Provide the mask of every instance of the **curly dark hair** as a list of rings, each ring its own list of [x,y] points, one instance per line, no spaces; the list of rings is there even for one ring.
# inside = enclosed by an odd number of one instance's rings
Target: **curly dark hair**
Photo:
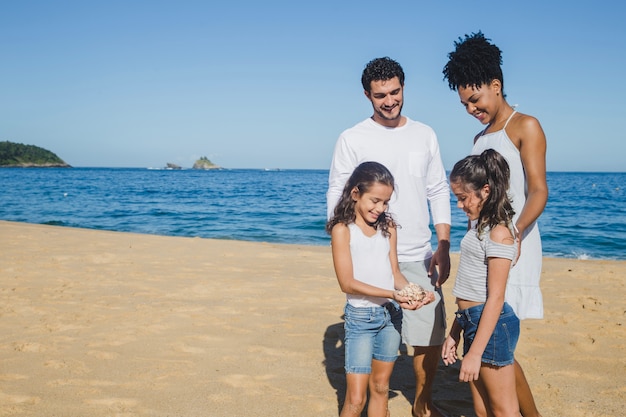
[[[502,57],[501,50],[495,45],[490,43],[491,39],[485,38],[483,32],[479,31],[470,35],[466,34],[464,39],[460,38],[454,42],[455,50],[448,54],[449,61],[444,67],[443,72],[444,76],[444,80],[447,80],[449,88],[454,91],[461,87],[479,87],[484,84],[488,84],[495,79],[499,80],[502,85],[502,93],[504,98],[504,85],[503,76],[501,68],[502,62]]]
[[[405,75],[403,70],[399,63],[388,57],[372,59],[366,66],[363,71],[361,80],[364,91],[371,92],[371,81],[384,81],[389,80],[397,76],[402,87],[404,85]]]
[[[505,158],[494,149],[487,149],[479,155],[472,155],[465,158],[455,164],[450,175],[450,183],[460,183],[468,191],[473,192],[480,197],[480,191],[486,183],[490,186],[490,192],[484,203],[479,215],[477,228],[479,237],[487,226],[492,228],[500,224],[511,225],[514,212],[508,193],[510,173],[509,166]]]
[[[327,223],[325,229],[329,235],[335,225],[341,223],[347,225],[352,223],[356,220],[355,206],[355,202],[352,197],[352,191],[356,188],[361,195],[367,192],[376,183],[387,185],[395,189],[395,182],[393,176],[385,166],[377,162],[364,162],[357,166],[346,183],[341,196],[337,204],[334,209],[334,214]],[[373,225],[375,229],[380,230],[384,236],[390,237],[389,228],[398,226],[389,213],[383,211]]]

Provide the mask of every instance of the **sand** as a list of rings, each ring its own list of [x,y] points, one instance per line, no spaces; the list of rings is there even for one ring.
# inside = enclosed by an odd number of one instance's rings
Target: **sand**
[[[334,277],[329,247],[273,244],[157,236],[26,224],[0,221],[0,416],[317,416],[336,416],[343,397],[344,386],[341,318],[344,298]],[[545,258],[543,268],[544,320],[524,320],[516,357],[523,365],[543,416],[620,416],[626,403],[626,304],[625,299],[626,261],[591,261]],[[434,402],[450,416],[473,416],[468,385],[457,382],[458,367],[440,366],[435,384]],[[409,416],[414,387],[410,358],[403,348],[391,381],[390,408],[392,416]],[[443,289],[447,297],[448,320],[453,319],[452,277]],[[458,263],[458,255],[452,255],[453,275]]]

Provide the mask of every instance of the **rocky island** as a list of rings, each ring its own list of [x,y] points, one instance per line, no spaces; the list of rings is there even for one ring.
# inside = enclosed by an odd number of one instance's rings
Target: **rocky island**
[[[51,151],[32,145],[27,145],[6,141],[0,141],[0,167],[71,167]]]
[[[207,157],[203,156],[195,162],[192,168],[194,169],[207,170],[221,169],[221,167],[211,162]]]

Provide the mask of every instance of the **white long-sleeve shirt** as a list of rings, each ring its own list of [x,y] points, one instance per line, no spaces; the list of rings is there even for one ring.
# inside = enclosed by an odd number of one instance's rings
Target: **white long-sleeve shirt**
[[[422,123],[406,118],[406,122],[403,126],[395,128],[387,128],[368,118],[342,133],[337,141],[329,174],[329,186],[327,194],[327,216],[331,217],[345,185],[353,171],[361,162],[376,161],[386,166],[394,176],[396,186],[389,205],[389,210],[400,226],[398,230],[398,258],[400,262],[421,261],[432,257],[429,205],[433,224],[451,224],[450,199],[450,192],[445,170],[441,158],[437,138],[432,128]]]

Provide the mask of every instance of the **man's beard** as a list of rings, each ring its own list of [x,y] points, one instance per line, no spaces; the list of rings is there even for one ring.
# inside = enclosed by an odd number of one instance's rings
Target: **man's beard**
[[[401,113],[403,105],[404,104],[400,104],[400,105],[393,109],[395,110],[399,107],[397,115],[393,117],[388,116],[387,113],[382,112],[379,108],[375,110],[377,114],[381,119],[388,120],[396,120],[401,117]]]

